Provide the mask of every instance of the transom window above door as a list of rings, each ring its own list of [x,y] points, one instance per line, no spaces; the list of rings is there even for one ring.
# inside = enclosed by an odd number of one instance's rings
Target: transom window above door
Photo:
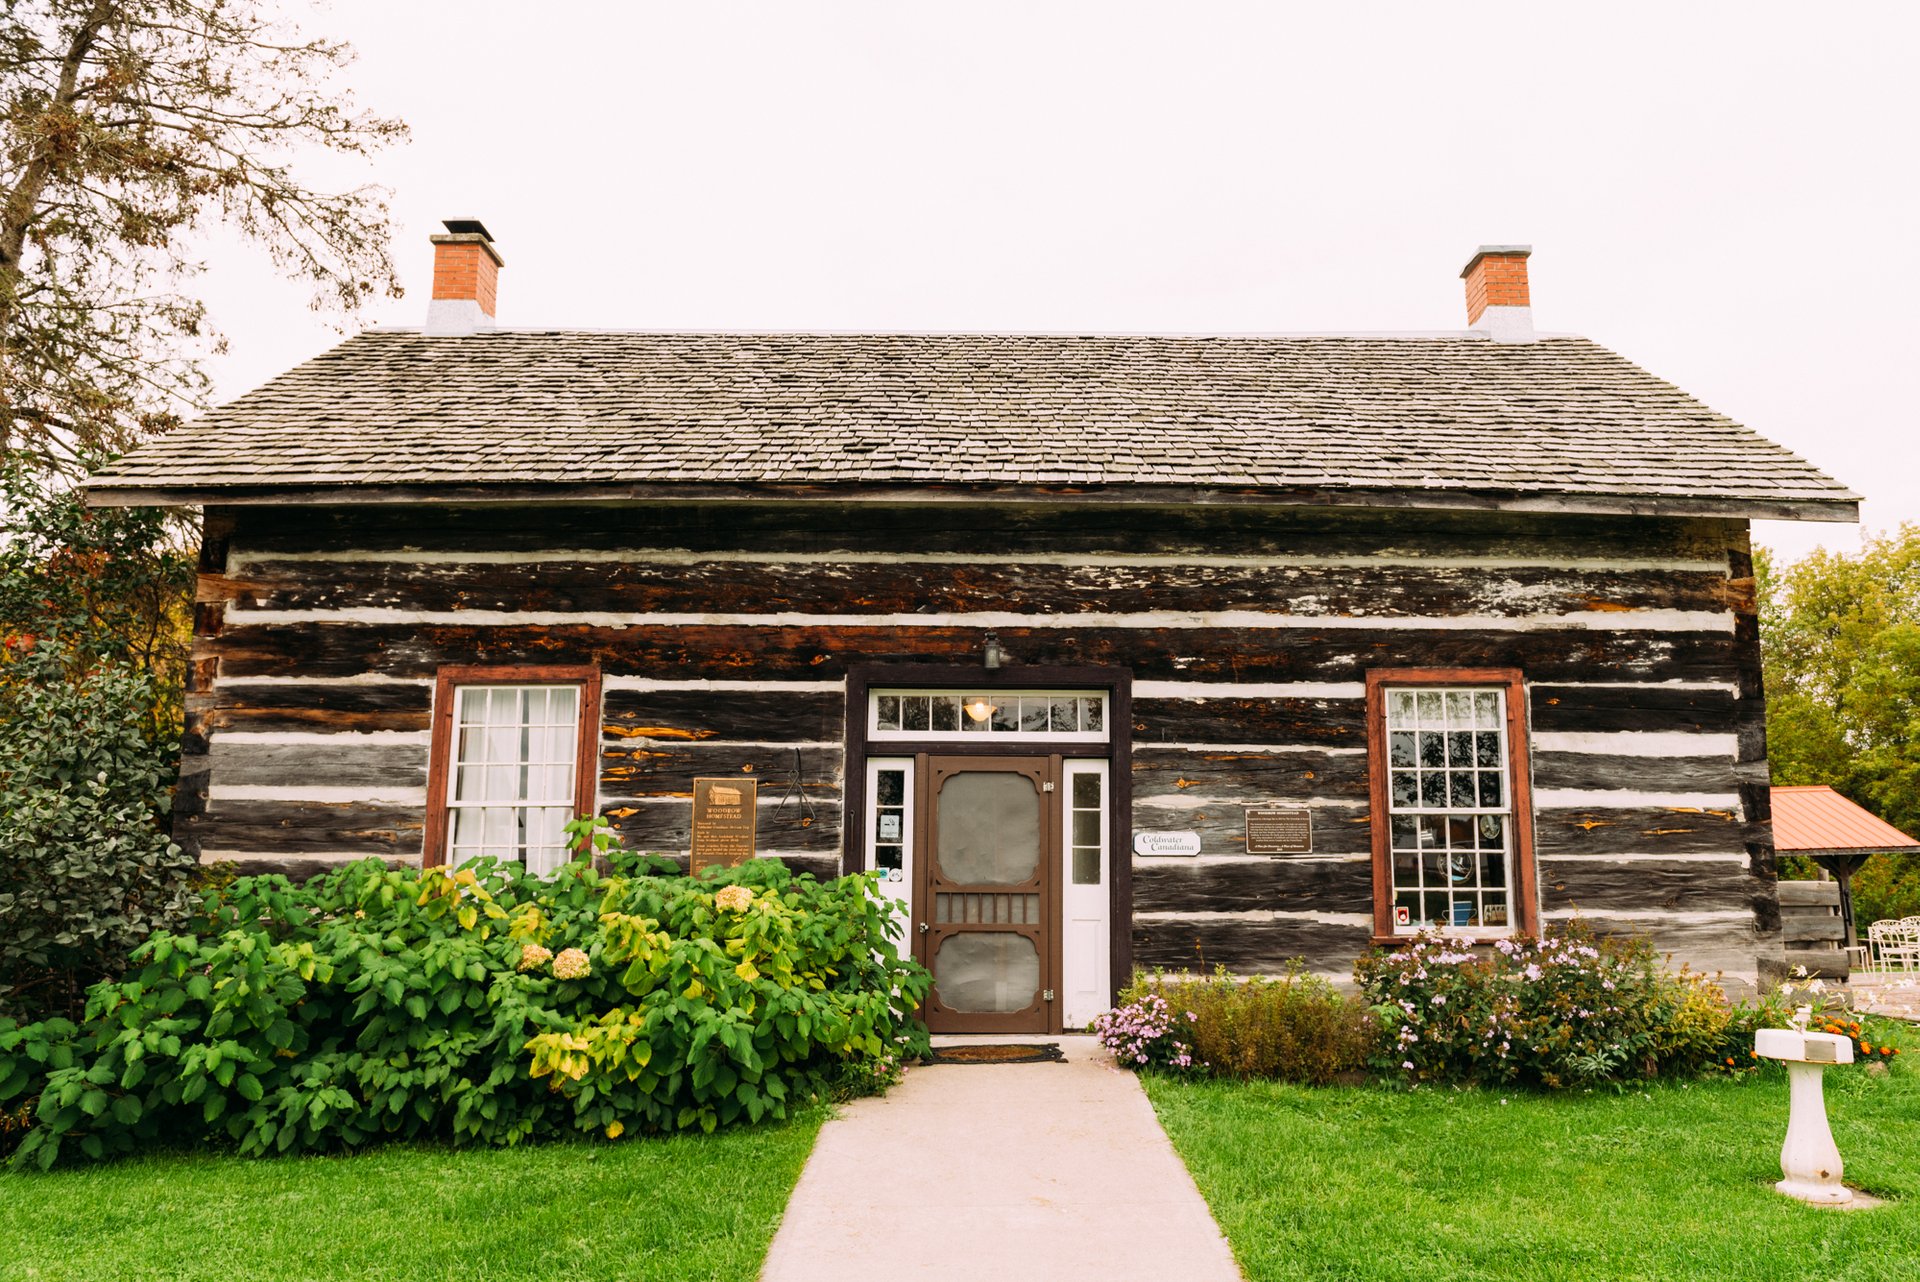
[[[868,736],[870,740],[1106,742],[1109,738],[1108,697],[1105,692],[1028,690],[876,689],[869,691]]]

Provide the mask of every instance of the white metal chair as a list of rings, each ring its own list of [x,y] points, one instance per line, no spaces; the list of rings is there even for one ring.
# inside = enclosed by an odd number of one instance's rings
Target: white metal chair
[[[1896,971],[1905,972],[1920,971],[1920,916],[1876,921],[1868,926],[1868,942],[1872,969],[1885,972]]]

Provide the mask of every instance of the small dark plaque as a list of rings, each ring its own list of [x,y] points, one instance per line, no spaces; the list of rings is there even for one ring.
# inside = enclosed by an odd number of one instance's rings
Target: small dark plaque
[[[1248,807],[1245,812],[1245,847],[1248,854],[1257,855],[1307,854],[1312,852],[1312,834],[1311,811],[1304,807]]]
[[[757,813],[757,781],[735,777],[721,778],[695,778],[694,785],[690,870],[696,871],[709,866],[734,866],[754,857]]]

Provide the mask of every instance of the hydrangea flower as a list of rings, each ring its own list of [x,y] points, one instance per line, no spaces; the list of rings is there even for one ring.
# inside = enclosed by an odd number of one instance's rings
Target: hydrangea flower
[[[568,948],[559,953],[552,961],[552,972],[557,979],[568,980],[584,978],[591,974],[590,964],[587,954],[578,948]]]
[[[753,893],[748,887],[740,885],[730,885],[719,891],[715,897],[716,908],[738,913],[747,911],[753,903]]]
[[[550,950],[538,944],[528,943],[523,945],[517,967],[520,972],[532,971],[544,965],[554,956]]]

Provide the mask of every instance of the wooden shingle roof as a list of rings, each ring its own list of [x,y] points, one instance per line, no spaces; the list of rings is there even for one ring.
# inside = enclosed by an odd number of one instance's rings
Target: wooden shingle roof
[[[1575,337],[1496,345],[1483,336],[1157,337],[990,335],[686,334],[503,330],[453,337],[374,329],[120,459],[88,482],[95,502],[173,502],[555,493],[638,496],[659,492],[911,492],[937,487],[986,493],[1177,501],[1216,496],[1313,502],[1506,507],[1853,519],[1858,497],[1811,465],[1593,342]]]

